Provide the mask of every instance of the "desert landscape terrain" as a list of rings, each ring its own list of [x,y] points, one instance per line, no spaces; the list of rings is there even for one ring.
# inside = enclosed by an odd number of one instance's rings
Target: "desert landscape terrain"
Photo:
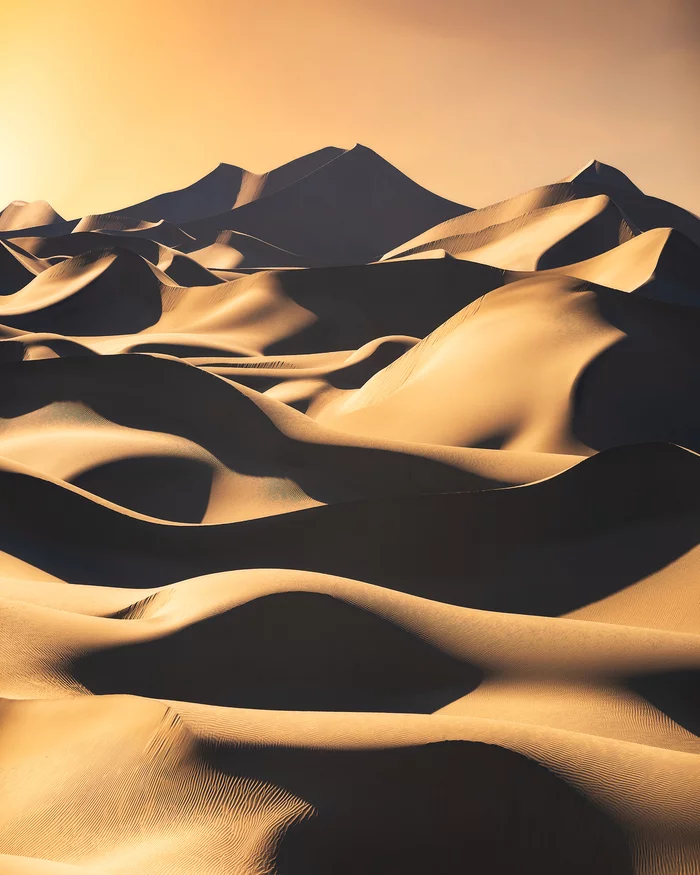
[[[565,178],[477,210],[429,192],[368,147],[324,148],[260,175],[225,163],[189,186],[109,213],[65,219],[45,202],[13,202],[0,212],[0,868],[6,875],[594,875],[692,875],[700,867],[700,218],[642,191],[622,171],[595,160]]]

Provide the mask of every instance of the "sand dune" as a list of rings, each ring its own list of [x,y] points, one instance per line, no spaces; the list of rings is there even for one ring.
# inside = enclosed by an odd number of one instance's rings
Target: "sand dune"
[[[593,160],[583,169],[560,182],[538,188],[500,203],[462,215],[434,227],[388,252],[385,257],[392,257],[410,252],[443,249],[465,255],[484,245],[488,254],[495,247],[497,257],[503,260],[535,261],[538,268],[560,267],[566,263],[566,255],[587,247],[591,256],[597,247],[598,254],[641,232],[659,228],[675,228],[700,246],[700,219],[679,207],[662,200],[644,195],[627,177],[615,168]],[[496,248],[493,241],[499,241],[511,234],[515,236],[517,251],[511,254],[505,242]],[[543,229],[521,245],[522,233],[535,223]],[[615,228],[620,238],[615,240]]]
[[[442,444],[579,454],[626,443],[666,440],[700,450],[700,424],[692,410],[700,375],[695,338],[700,325],[696,310],[625,295],[555,275],[525,279],[494,291],[465,308],[358,389],[329,392],[307,412],[325,425],[355,434]]]
[[[598,196],[569,200],[529,210],[526,214],[474,231],[469,230],[476,223],[477,215],[473,213],[451,220],[393,251],[390,255],[412,255],[438,248],[456,257],[488,264],[508,270],[530,270],[558,268],[571,261],[588,258],[606,251],[631,237],[634,232],[612,200],[603,194]]]
[[[48,263],[25,252],[10,242],[0,241],[0,295],[10,295],[19,291],[37,275],[49,266]]]
[[[47,476],[72,483],[118,504],[158,518],[194,522],[220,522],[297,509],[319,503],[334,503],[384,495],[482,489],[527,482],[557,473],[578,461],[577,457],[521,453],[501,454],[486,450],[446,448],[381,441],[366,442],[330,432],[280,402],[173,361],[140,356],[93,359],[74,354],[68,358],[21,364],[15,389],[0,393],[0,456]],[[152,398],[146,407],[128,387],[139,384]],[[173,404],[173,386],[183,408]]]
[[[210,271],[203,269],[200,262],[177,250],[151,239],[131,235],[126,233],[116,234],[97,231],[77,231],[63,236],[50,238],[15,238],[6,244],[35,257],[41,255],[46,267],[76,256],[88,256],[94,252],[112,250],[118,251],[125,249],[140,256],[161,270],[175,283],[182,286],[211,285],[220,282],[220,278]]]
[[[700,264],[700,248],[683,234],[671,228],[658,228],[640,234],[613,249],[587,260],[567,265],[551,271],[586,280],[611,288],[629,292],[637,292],[643,296],[691,306],[697,306],[700,294],[698,271]]]
[[[27,202],[23,201],[14,201],[0,211],[0,231],[14,231],[39,226],[45,226],[64,221],[48,203],[44,201]]]
[[[549,873],[679,875],[700,871],[700,607],[700,424],[696,403],[700,381],[700,219],[645,194],[618,169],[594,160],[565,179],[475,211],[426,191],[368,148],[322,149],[261,175],[225,163],[191,185],[109,213],[64,220],[46,204],[12,203],[0,220],[0,872],[34,875],[425,873]]]
[[[124,249],[96,250],[57,263],[1,305],[7,333],[31,348],[39,333],[48,332],[79,339],[80,344],[98,353],[137,352],[158,353],[186,358],[296,355],[304,353],[354,351],[382,336],[423,337],[456,311],[505,281],[502,272],[482,265],[465,265],[453,259],[425,260],[318,270],[263,271],[222,283],[210,273],[206,286],[181,287],[151,261]],[[126,292],[103,302],[102,294],[123,283]],[[335,288],[335,303],[329,299],[328,288]],[[431,284],[432,295],[424,295],[425,283]]]

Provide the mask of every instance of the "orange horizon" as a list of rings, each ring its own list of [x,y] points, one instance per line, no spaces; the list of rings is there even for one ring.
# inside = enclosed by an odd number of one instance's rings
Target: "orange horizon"
[[[117,209],[160,192],[187,186],[223,161],[260,173],[323,146],[365,143],[427,189],[475,208],[570,174],[593,157],[620,168],[646,192],[700,213],[700,177],[695,169],[700,123],[692,108],[700,97],[698,17],[692,0],[672,0],[668,3],[593,0],[584,8],[537,0],[524,9],[516,0],[499,0],[485,10],[472,1],[438,0],[427,12],[420,2],[344,0],[329,8],[317,0],[270,0],[261,8],[218,0],[155,0],[145,8],[126,0],[117,11],[81,0],[69,0],[59,8],[45,0],[23,7],[5,1],[1,67],[7,87],[0,99],[8,133],[0,146],[0,207],[14,200],[47,200],[65,218]]]

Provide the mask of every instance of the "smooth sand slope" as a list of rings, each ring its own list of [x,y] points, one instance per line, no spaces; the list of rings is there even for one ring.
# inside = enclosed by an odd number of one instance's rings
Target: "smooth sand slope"
[[[700,220],[671,204],[645,195],[619,170],[595,160],[566,179],[476,211],[427,192],[367,147],[321,149],[262,175],[224,163],[192,185],[110,213],[64,220],[46,204],[13,202],[0,216],[0,872],[15,875],[358,875],[489,873],[684,875],[700,872]]]

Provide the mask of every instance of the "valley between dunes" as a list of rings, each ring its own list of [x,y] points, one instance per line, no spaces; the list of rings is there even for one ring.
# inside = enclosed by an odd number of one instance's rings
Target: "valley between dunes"
[[[489,875],[692,875],[700,867],[700,218],[639,190],[621,171],[595,160],[567,178],[479,210],[448,201],[424,189],[367,147],[321,149],[261,176],[224,163],[191,186],[103,215],[64,219],[46,203],[14,202],[0,212],[0,872],[14,875],[445,875],[459,872]]]

